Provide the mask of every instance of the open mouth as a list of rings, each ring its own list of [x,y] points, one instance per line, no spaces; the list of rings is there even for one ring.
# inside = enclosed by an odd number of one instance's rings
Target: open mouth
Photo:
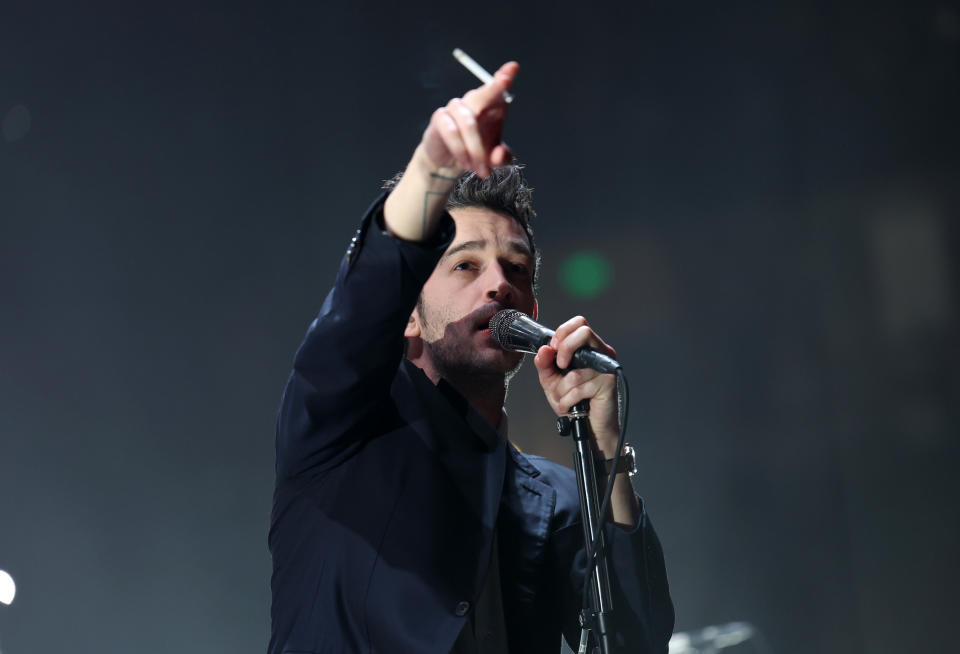
[[[491,338],[490,321],[493,317],[501,309],[497,308],[497,309],[484,312],[483,318],[478,320],[476,327],[476,331],[486,338]]]
[[[475,327],[475,331],[480,332],[485,336],[491,338],[490,322],[493,317],[503,310],[511,307],[494,302],[478,310],[475,315],[477,315]]]
[[[477,330],[489,334],[490,332],[490,322],[499,310],[488,313],[477,325]]]

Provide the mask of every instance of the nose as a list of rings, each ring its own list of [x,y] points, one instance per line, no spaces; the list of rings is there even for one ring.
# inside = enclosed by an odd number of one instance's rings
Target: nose
[[[488,277],[487,281],[488,289],[486,293],[489,299],[504,302],[509,301],[512,297],[513,286],[511,285],[501,264],[498,262],[489,266],[487,272]]]

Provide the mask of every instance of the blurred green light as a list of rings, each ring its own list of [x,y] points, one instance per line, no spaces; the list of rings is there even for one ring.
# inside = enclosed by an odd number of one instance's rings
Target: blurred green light
[[[583,298],[595,297],[604,291],[611,284],[613,277],[613,268],[608,259],[596,252],[588,251],[582,251],[571,254],[560,266],[560,281],[563,288],[572,296]]]

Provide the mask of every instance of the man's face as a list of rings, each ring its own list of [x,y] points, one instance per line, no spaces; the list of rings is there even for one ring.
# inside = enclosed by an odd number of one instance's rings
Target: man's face
[[[404,336],[421,338],[424,352],[416,361],[432,377],[453,377],[465,374],[505,374],[515,369],[522,359],[522,354],[503,350],[492,339],[487,326],[491,317],[500,310],[510,307],[532,315],[535,305],[533,282],[534,258],[525,232],[515,219],[486,208],[471,207],[451,210],[456,226],[456,236],[423,288],[420,298]]]

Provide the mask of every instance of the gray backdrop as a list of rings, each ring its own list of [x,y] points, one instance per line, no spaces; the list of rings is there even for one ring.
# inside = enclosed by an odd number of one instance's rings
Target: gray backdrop
[[[0,649],[6,654],[137,652],[262,652],[268,636],[270,562],[265,542],[273,483],[272,432],[278,400],[296,345],[320,304],[360,215],[384,179],[403,167],[432,109],[475,84],[448,54],[458,45],[490,68],[511,57],[522,63],[506,135],[536,187],[538,240],[545,254],[541,319],[552,325],[581,312],[618,351],[633,384],[630,439],[640,451],[640,485],[663,541],[680,630],[734,620],[751,620],[776,654],[942,652],[954,639],[960,522],[956,506],[960,375],[957,329],[960,192],[960,9],[948,2],[613,3],[471,4],[232,2],[71,3],[39,1],[0,4],[0,566],[20,585],[14,605],[0,607]],[[519,446],[567,462],[569,457],[528,363],[507,399]],[[595,299],[569,296],[555,275],[566,256],[581,250],[599,252],[613,264],[613,283]]]

